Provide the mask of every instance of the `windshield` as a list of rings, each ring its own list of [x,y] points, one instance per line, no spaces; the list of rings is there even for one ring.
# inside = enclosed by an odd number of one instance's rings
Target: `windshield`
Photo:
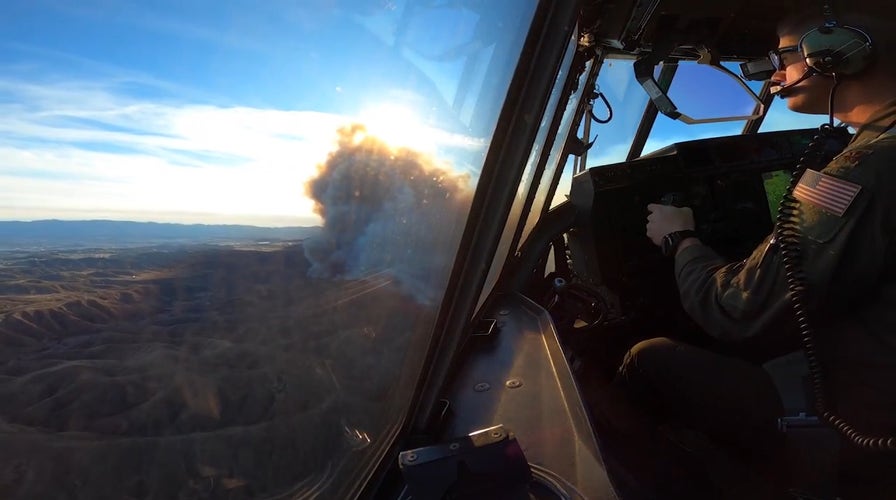
[[[636,80],[633,67],[634,59],[608,58],[601,67],[596,86],[603,93],[614,112],[612,120],[609,124],[592,123],[592,139],[595,146],[587,152],[587,167],[598,166],[625,161],[630,152],[639,127],[645,117],[645,108],[649,102],[648,94]],[[718,71],[710,68],[701,69],[694,61],[681,61],[678,72],[672,76],[669,94],[681,111],[699,116],[700,108],[710,106],[722,116],[750,114],[746,106],[754,105],[733,79],[719,76]],[[650,128],[642,153],[647,154],[678,142],[738,134],[743,132],[747,120],[727,121],[712,123],[688,124],[658,113]],[[824,119],[817,116],[793,114],[778,100],[773,100],[761,125],[760,132],[817,127]],[[762,83],[749,81],[747,85],[757,94]],[[713,82],[708,83],[701,77],[705,74],[714,76]],[[732,71],[736,70],[736,63],[723,63]],[[678,74],[683,70],[689,71],[687,80]],[[599,104],[598,111],[606,113]]]
[[[532,1],[465,2],[396,0],[135,2],[14,0],[5,2],[0,37],[0,378],[0,489],[4,498],[266,498],[270,497],[341,498],[356,493],[403,423],[482,166],[536,3]]]

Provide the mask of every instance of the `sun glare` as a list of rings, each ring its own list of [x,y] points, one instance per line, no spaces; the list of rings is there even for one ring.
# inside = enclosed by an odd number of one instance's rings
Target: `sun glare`
[[[399,104],[383,103],[367,109],[360,113],[359,120],[366,128],[369,135],[374,136],[393,147],[404,147],[425,152],[432,152],[436,149],[437,139],[437,131],[431,127],[426,126],[420,118],[413,110]]]

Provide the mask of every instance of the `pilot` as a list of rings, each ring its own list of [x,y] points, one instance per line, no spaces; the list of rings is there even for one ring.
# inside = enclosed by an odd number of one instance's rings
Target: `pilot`
[[[792,222],[799,232],[788,237],[774,232],[744,261],[727,262],[699,239],[691,209],[660,204],[648,204],[647,237],[671,256],[683,307],[715,342],[733,348],[724,354],[662,337],[637,343],[627,354],[613,384],[631,404],[656,423],[693,429],[749,463],[779,466],[783,439],[776,424],[783,411],[779,395],[767,372],[753,358],[738,355],[738,347],[760,338],[779,356],[801,348],[800,337],[804,330],[795,320],[794,295],[808,318],[814,349],[806,355],[821,374],[825,409],[840,420],[825,419],[833,426],[845,424],[864,436],[896,436],[896,127],[896,65],[890,56],[896,53],[896,20],[889,0],[852,0],[840,2],[803,2],[778,23],[779,46],[769,54],[777,70],[771,78],[777,94],[795,112],[830,116],[856,131],[845,151],[825,165],[810,166],[792,192]],[[863,446],[843,436],[839,457],[838,495],[845,499],[896,498],[896,451],[881,451],[881,440]],[[803,276],[788,283],[784,237],[797,249],[788,262],[800,264]]]

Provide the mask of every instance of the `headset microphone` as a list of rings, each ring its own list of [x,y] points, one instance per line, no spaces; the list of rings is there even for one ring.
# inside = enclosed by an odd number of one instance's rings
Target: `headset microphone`
[[[778,94],[783,91],[799,84],[813,76],[821,74],[818,70],[812,67],[807,67],[806,71],[802,74],[799,78],[792,82],[788,82],[781,85],[775,86],[770,89],[770,93],[774,95]]]

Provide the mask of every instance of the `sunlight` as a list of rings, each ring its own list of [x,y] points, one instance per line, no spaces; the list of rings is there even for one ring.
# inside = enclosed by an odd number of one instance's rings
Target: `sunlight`
[[[438,143],[437,131],[430,127],[424,125],[418,114],[408,107],[393,103],[382,103],[360,112],[359,120],[367,129],[369,134],[376,137],[392,147],[404,147],[425,152],[434,152]]]
[[[228,221],[267,226],[320,224],[302,187],[334,145],[335,131],[347,118],[329,113],[183,103],[155,103],[140,97],[121,94],[108,82],[95,82],[92,91],[84,92],[85,83],[75,80],[54,85],[20,88],[15,80],[0,78],[0,88],[9,87],[14,99],[28,103],[27,107],[0,103],[0,157],[6,159],[0,169],[0,219],[32,220],[44,218],[119,218],[191,223]],[[61,100],[70,104],[61,108]]]

